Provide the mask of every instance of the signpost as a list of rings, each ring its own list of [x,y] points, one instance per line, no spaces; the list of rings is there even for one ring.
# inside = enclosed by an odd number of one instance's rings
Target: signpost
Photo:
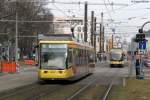
[[[142,49],[146,49],[146,43],[147,41],[145,39],[144,41],[140,41],[139,44],[139,49],[144,50]]]
[[[136,34],[136,42],[140,43],[139,44],[139,48],[141,52],[142,50],[142,54],[144,54],[146,50],[145,51],[146,47],[146,44],[147,40],[145,40],[145,34],[143,30],[143,28],[146,24],[150,23],[150,21],[146,21],[148,22],[145,22],[139,30],[139,33],[141,34]],[[138,77],[138,79],[144,79],[143,65],[143,63],[141,63],[140,66],[140,73]]]

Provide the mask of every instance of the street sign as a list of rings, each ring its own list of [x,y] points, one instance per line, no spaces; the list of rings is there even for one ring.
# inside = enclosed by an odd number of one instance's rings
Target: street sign
[[[139,49],[146,49],[146,43],[147,41],[145,39],[144,41],[140,41],[139,44]]]

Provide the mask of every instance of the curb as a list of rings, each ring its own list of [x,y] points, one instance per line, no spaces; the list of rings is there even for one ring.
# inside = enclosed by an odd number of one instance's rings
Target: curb
[[[0,76],[3,76],[4,74],[5,73],[1,73],[0,71]]]

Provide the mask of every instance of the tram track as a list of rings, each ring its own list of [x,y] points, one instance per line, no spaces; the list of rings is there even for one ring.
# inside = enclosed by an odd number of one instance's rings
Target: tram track
[[[94,80],[79,90],[71,96],[68,98],[66,99],[68,100],[72,100],[74,98],[83,91],[96,81],[96,79],[94,79]]]
[[[120,71],[120,69],[117,69],[115,73],[114,72],[112,76],[114,76],[114,77],[109,77],[109,76],[106,78],[107,73],[103,74],[105,76],[101,76],[104,77],[99,80],[101,80],[108,81],[106,82],[110,84],[106,85],[102,85],[97,82],[99,79],[100,78],[95,79],[91,82],[83,87],[79,90],[69,97],[68,96],[67,100],[84,100],[82,99],[91,100],[107,100],[107,96],[108,97],[111,90],[114,84],[114,80],[115,82],[117,77],[115,77],[116,76],[118,71]],[[93,92],[93,96],[90,97],[89,95]],[[94,83],[96,82],[97,84]],[[101,92],[100,90],[101,88]]]
[[[57,91],[60,87],[61,87],[63,86],[58,86],[50,90],[49,89],[45,89],[45,90],[40,92],[40,93],[37,94],[39,95],[35,95],[28,98],[25,100],[41,100],[39,99],[49,94],[50,93]]]
[[[75,92],[81,89],[84,85],[79,83],[81,83],[81,81],[86,80],[91,78],[93,76],[90,76],[82,80],[80,80],[74,83],[74,82],[72,83],[71,81],[71,84],[63,84],[55,85],[49,84],[47,83],[46,85],[42,85],[38,84],[35,83],[31,85],[18,88],[12,90],[6,91],[2,93],[0,93],[0,100],[19,100],[17,99],[22,100],[44,100],[42,99],[47,100],[53,100],[51,99],[48,99],[49,95],[50,97],[51,98],[51,95],[55,96],[58,95],[57,92],[61,91],[60,95],[61,94],[63,94],[62,90],[63,91],[69,91],[71,94],[67,94],[64,98],[64,100],[66,100],[65,97],[67,97]]]
[[[45,96],[45,92],[47,91],[52,92],[58,89],[58,87],[59,89],[61,85],[55,85],[51,86],[47,85],[42,86],[38,84],[35,83],[27,86],[26,86],[14,89],[9,91],[4,91],[6,92],[0,93],[0,94],[4,96],[0,96],[0,100],[36,100],[38,99],[33,99],[38,96],[38,97],[42,97],[40,96],[44,94],[40,94],[43,93],[44,93]]]
[[[31,90],[35,88],[36,88],[37,85],[32,85],[35,83],[21,87],[16,88],[8,90],[5,91],[0,93],[0,100],[2,100],[6,98],[17,94],[21,92],[26,92]],[[22,89],[25,88],[27,89],[23,91]]]
[[[77,83],[71,82],[68,83],[60,81],[61,82],[49,82],[45,84],[41,85],[36,83],[29,85],[13,89],[6,91],[0,93],[0,100],[19,100],[17,99],[22,100],[39,100],[45,98],[47,96],[57,92],[59,90],[65,90],[65,89],[74,87],[75,85],[79,85],[77,81]],[[81,86],[80,84],[79,88],[83,87],[83,85]]]
[[[41,85],[36,83],[35,83],[31,85],[16,89],[16,90],[2,93],[0,93],[0,100],[85,100],[86,97],[86,100],[107,100],[107,96],[108,96],[110,91],[114,84],[114,81],[118,80],[119,77],[120,76],[116,74],[119,72],[120,68],[110,69],[109,68],[103,71],[105,72],[102,73],[95,73],[87,77],[74,82],[69,83],[65,84],[67,83],[62,84],[62,80],[60,83],[53,83],[49,82],[46,84]],[[118,77],[116,77],[117,75]]]
[[[107,100],[108,97],[110,92],[111,91],[114,84],[114,81],[116,77],[113,77],[110,84],[109,84],[108,88],[105,93],[102,100]],[[116,74],[118,77],[118,73],[115,73],[114,73],[114,76]],[[117,72],[121,70],[119,68]]]
[[[102,100],[106,100],[112,88],[113,84],[112,82],[108,87],[108,88],[104,95]]]

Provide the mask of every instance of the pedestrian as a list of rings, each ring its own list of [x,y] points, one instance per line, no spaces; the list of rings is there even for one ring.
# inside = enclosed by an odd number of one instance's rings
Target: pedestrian
[[[107,58],[105,53],[104,59],[106,62]]]
[[[21,67],[19,63],[17,61],[16,66],[16,72],[20,73],[18,72],[20,72],[20,67]]]
[[[141,58],[140,53],[139,55],[138,50],[135,54],[135,66],[136,74],[136,78],[139,79],[140,75],[140,70]]]

